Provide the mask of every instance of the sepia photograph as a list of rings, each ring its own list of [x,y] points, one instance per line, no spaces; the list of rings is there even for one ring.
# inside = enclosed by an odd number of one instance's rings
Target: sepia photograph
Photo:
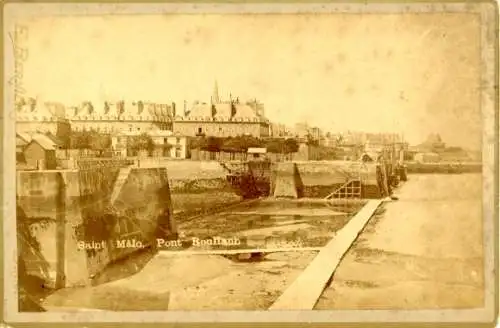
[[[6,315],[18,321],[184,321],[239,321],[236,315],[222,319],[228,313],[252,312],[259,321],[321,320],[326,321],[493,321],[496,315],[495,258],[498,211],[497,114],[496,82],[497,8],[494,2],[434,4],[413,4],[120,4],[11,4],[5,7],[4,60],[4,231]]]

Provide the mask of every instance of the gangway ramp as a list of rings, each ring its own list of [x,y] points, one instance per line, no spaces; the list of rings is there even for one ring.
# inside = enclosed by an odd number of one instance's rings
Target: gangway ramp
[[[343,257],[383,200],[377,200],[371,200],[352,218],[348,224],[339,231],[336,234],[332,239],[318,254],[304,271],[280,297],[273,303],[269,310],[312,310],[338,265]]]

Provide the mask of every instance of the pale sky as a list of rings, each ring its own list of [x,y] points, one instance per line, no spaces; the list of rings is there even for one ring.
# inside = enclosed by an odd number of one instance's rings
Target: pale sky
[[[218,81],[221,98],[227,99],[230,93],[243,99],[255,97],[265,104],[266,115],[273,121],[291,125],[302,120],[328,131],[364,130],[368,132],[402,132],[411,143],[420,143],[429,133],[439,132],[447,144],[478,148],[481,142],[481,122],[479,85],[480,51],[479,19],[471,14],[383,14],[223,15],[143,15],[68,17],[36,19],[27,23],[29,30],[28,40],[22,45],[30,51],[24,67],[22,83],[28,94],[44,100],[59,101],[73,106],[87,100],[101,103],[106,100],[145,100],[167,103],[176,102],[180,110],[185,99],[190,105],[194,100],[210,101],[214,80]]]

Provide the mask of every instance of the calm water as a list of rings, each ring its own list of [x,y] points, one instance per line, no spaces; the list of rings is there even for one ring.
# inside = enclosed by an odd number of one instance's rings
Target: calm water
[[[343,227],[362,206],[362,204],[350,205],[328,205],[324,203],[299,203],[287,201],[262,201],[255,203],[245,204],[217,214],[193,219],[179,224],[179,230],[183,235],[183,239],[189,242],[192,238],[207,239],[215,237],[230,238],[237,238],[241,241],[239,245],[212,245],[204,244],[209,248],[221,248],[225,249],[271,247],[322,247],[331,239],[334,233]]]

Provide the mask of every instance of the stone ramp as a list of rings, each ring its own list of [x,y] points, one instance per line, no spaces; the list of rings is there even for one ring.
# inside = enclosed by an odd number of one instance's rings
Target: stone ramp
[[[283,197],[288,198],[301,198],[303,195],[303,184],[301,180],[295,163],[287,162],[285,163],[277,163],[275,185],[274,189],[273,196],[277,198]]]
[[[347,252],[362,230],[382,201],[380,200],[371,200],[356,214],[346,226],[342,228],[320,252],[303,272],[293,283],[276,301],[269,309],[272,310],[312,310],[345,253]]]
[[[110,204],[114,204],[127,180],[130,173],[132,169],[132,167],[128,166],[130,167],[121,168],[119,172],[118,176],[114,184],[110,199]]]

